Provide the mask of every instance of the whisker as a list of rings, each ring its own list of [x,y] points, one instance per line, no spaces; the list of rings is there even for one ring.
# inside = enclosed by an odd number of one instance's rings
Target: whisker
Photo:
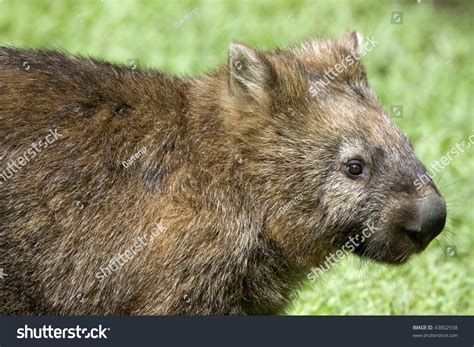
[[[443,186],[440,186],[440,189],[449,187],[464,181],[467,179],[465,178],[462,179]]]
[[[365,269],[368,263],[368,259],[360,258],[359,257],[360,261],[357,265],[356,268],[356,272],[355,277],[358,279],[360,279],[364,277]]]
[[[453,221],[451,220],[447,220],[445,225],[444,232],[450,233],[454,233],[454,228]]]
[[[409,255],[409,254],[407,251],[400,261],[401,262],[403,262]]]
[[[444,247],[440,241],[439,241],[438,237],[434,239],[437,243],[438,245],[441,249],[444,255],[446,255]]]
[[[461,240],[459,234],[458,234],[453,231],[449,229],[447,229],[442,235],[442,239],[444,239],[451,244],[460,244],[461,242]]]
[[[381,253],[381,257],[384,257],[387,253],[389,250],[389,241],[388,239],[384,246]]]
[[[370,255],[374,256],[378,255],[373,252],[376,250],[377,250],[377,248],[375,244],[373,243],[369,243],[368,251],[367,254]]]
[[[436,240],[438,244],[442,246],[443,250],[445,249],[440,240],[441,240],[448,246],[454,246],[462,243],[461,238],[460,240],[459,234],[455,233],[451,228],[446,228],[445,231],[436,238],[434,239]]]
[[[447,204],[446,206],[447,210],[447,215],[450,219],[458,216],[458,215],[463,213],[463,206],[451,204]]]
[[[445,176],[446,171],[442,171],[440,176],[438,180],[435,175],[434,179],[436,184],[436,185],[440,186],[442,180]]]
[[[461,214],[462,214],[463,209],[462,206],[455,206],[449,205],[448,207],[447,205],[447,210],[448,216],[452,217],[453,216],[457,216]]]
[[[451,202],[447,202],[446,205],[447,209],[448,207],[448,212],[452,210],[458,210],[464,207],[465,206],[457,205],[456,205]]]
[[[449,203],[457,201],[464,200],[462,198],[459,198],[455,199],[451,199],[446,201],[446,203]]]

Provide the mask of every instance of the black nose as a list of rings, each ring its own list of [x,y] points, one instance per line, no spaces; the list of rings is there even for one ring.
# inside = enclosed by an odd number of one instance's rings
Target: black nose
[[[433,192],[419,201],[419,207],[421,223],[420,229],[414,235],[423,248],[427,246],[435,237],[439,235],[444,228],[446,220],[446,205],[444,199],[436,193]]]

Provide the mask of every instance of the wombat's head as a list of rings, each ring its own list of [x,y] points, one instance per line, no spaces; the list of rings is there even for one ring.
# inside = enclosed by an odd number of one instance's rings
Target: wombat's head
[[[297,261],[308,265],[317,263],[323,255],[337,250],[348,251],[383,262],[402,263],[411,255],[424,249],[444,228],[446,217],[445,203],[420,161],[416,158],[409,140],[394,124],[381,105],[375,93],[368,83],[366,73],[358,58],[377,44],[376,40],[368,40],[363,46],[357,33],[351,32],[338,39],[308,42],[286,50],[260,51],[238,44],[232,44],[228,54],[227,83],[222,99],[226,108],[225,121],[243,160],[242,167],[254,180],[263,209],[266,231],[271,239]]]

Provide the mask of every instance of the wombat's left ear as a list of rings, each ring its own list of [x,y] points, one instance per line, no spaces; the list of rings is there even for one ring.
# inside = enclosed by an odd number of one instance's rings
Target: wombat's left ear
[[[265,88],[268,77],[268,66],[266,65],[265,58],[257,51],[242,44],[232,43],[229,47],[228,51],[229,89],[231,95],[250,96],[257,100],[258,100],[266,95]]]

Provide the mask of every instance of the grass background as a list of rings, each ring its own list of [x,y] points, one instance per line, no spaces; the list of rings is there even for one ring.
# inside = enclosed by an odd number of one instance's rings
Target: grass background
[[[394,105],[403,105],[403,116],[394,120],[412,139],[417,154],[427,166],[447,153],[457,142],[466,141],[473,132],[473,8],[472,1],[463,1],[449,5],[424,0],[402,1],[303,1],[299,0],[277,1],[153,1],[96,0],[72,1],[0,0],[0,43],[24,47],[50,47],[124,63],[137,59],[141,66],[152,66],[173,74],[199,74],[225,61],[227,46],[233,39],[262,47],[284,46],[306,38],[341,34],[348,29],[355,29],[367,36],[373,36],[380,43],[364,57],[371,83],[387,109]],[[315,284],[306,283],[286,314],[474,314],[473,148],[464,147],[464,152],[434,177],[448,202],[448,229],[422,254],[402,267],[390,267],[363,262],[355,257],[346,258]],[[391,24],[392,11],[403,11],[403,24]],[[192,13],[196,14],[176,28],[173,23]],[[450,257],[449,247],[456,250]]]

